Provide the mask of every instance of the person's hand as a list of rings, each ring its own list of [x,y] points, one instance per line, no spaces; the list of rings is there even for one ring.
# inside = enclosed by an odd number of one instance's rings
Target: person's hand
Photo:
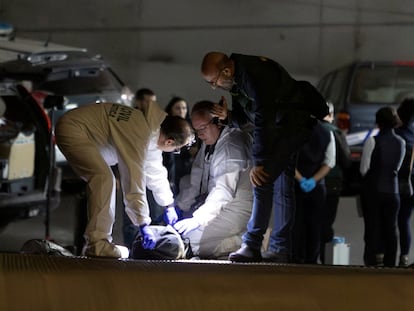
[[[316,182],[314,178],[310,177],[312,178],[307,179],[306,183],[306,187],[308,191],[306,192],[309,192],[313,190],[316,186]]]
[[[169,207],[165,208],[163,215],[163,219],[165,223],[171,225],[175,224],[178,220],[178,215],[175,207],[173,206],[167,206]]]
[[[222,96],[220,101],[219,103],[215,103],[211,112],[212,116],[214,117],[218,117],[220,121],[221,120],[226,120],[227,118],[228,110],[227,106],[227,102],[224,96]]]
[[[303,192],[307,192],[306,183],[307,179],[303,177],[299,180],[299,183],[300,187]]]
[[[190,218],[184,219],[179,221],[175,223],[173,227],[177,230],[177,232],[181,234],[182,235],[188,234],[190,232],[198,228],[201,225],[192,217]]]
[[[301,180],[300,185],[301,189],[305,192],[309,192],[313,190],[316,186],[316,182],[314,178],[313,179],[312,177],[308,179],[304,178],[304,180]]]
[[[264,167],[262,166],[255,166],[251,169],[250,174],[250,179],[251,183],[255,186],[260,186],[267,182],[269,178],[269,174],[264,171]]]
[[[307,191],[305,192],[311,192],[316,186],[316,182],[314,178],[312,177],[310,178],[308,178],[305,183],[305,187]]]
[[[144,226],[140,226],[140,230],[142,237],[142,245],[144,249],[154,249],[156,245],[156,238],[154,234],[148,225],[142,225]]]

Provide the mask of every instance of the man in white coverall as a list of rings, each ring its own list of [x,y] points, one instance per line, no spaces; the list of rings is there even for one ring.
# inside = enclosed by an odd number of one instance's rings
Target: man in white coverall
[[[218,118],[213,118],[210,112],[214,108],[214,103],[207,101],[203,101],[194,105],[191,115],[192,125],[201,141],[202,145],[196,156],[192,166],[190,177],[185,176],[180,184],[180,191],[174,203],[192,217],[176,221],[177,217],[169,217],[169,222],[183,237],[189,239],[194,256],[198,256],[202,258],[227,258],[229,253],[238,249],[241,244],[241,237],[245,229],[251,213],[253,196],[252,187],[249,180],[250,162],[250,156],[248,136],[238,129],[229,127],[218,123]],[[174,212],[174,208],[167,208],[165,212],[166,216]],[[199,207],[195,209],[194,202],[198,202]]]
[[[115,218],[116,181],[110,166],[118,164],[120,179],[126,212],[134,224],[140,227],[143,238],[143,247],[149,249],[155,248],[155,237],[148,225],[151,223],[145,190],[147,186],[156,193],[159,203],[164,206],[173,205],[173,197],[170,189],[166,170],[162,165],[162,157],[161,152],[171,152],[185,145],[191,140],[192,130],[189,124],[183,119],[170,117],[155,103],[143,111],[121,105],[109,103],[87,105],[70,111],[59,119],[56,128],[56,142],[75,172],[87,182],[88,214],[88,221],[85,233],[86,243],[83,251],[84,255],[120,258],[121,254],[117,247],[112,242],[112,229]]]

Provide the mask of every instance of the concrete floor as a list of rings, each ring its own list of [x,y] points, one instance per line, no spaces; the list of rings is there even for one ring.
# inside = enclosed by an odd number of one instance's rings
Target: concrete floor
[[[75,195],[63,195],[61,199],[61,205],[56,209],[51,211],[49,232],[51,240],[52,240],[63,246],[72,246],[74,243],[74,229],[76,225],[76,207],[79,202],[79,198]],[[45,236],[45,215],[40,215],[32,218],[21,220],[11,223],[4,231],[0,233],[0,252],[19,252],[24,242],[30,239],[43,239]],[[122,244],[122,215],[117,210],[117,219],[114,226],[114,235],[113,233],[114,242]]]
[[[362,257],[363,247],[363,220],[358,214],[355,197],[343,197],[340,201],[337,218],[335,225],[335,235],[345,237],[346,243],[350,243],[350,265],[363,265]],[[18,252],[25,241],[35,238],[43,238],[45,235],[44,216],[40,215],[31,219],[23,220],[12,223],[0,234],[0,252]],[[75,208],[78,201],[75,196],[63,196],[61,207],[51,212],[50,220],[51,218],[50,234],[51,238],[58,243],[64,246],[73,245],[75,220]],[[115,243],[122,244],[122,215],[118,209],[117,214],[117,221],[115,222],[113,238]],[[410,255],[410,263],[414,260],[413,246]]]

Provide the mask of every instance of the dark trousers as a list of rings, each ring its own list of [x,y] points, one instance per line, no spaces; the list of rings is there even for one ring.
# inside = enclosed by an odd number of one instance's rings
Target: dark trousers
[[[378,254],[384,254],[383,264],[390,267],[395,266],[396,262],[397,244],[397,217],[400,205],[400,201],[399,194],[377,192],[373,191],[364,193],[363,206],[364,222],[365,226],[364,235],[365,244],[364,253],[364,261],[366,265],[377,265],[376,256]]]
[[[397,244],[398,246],[397,237],[397,218],[400,205],[400,199],[399,194],[385,193],[379,193],[377,199],[378,197],[379,216],[377,220],[379,233],[377,236],[377,249],[379,250],[383,249],[384,257],[383,262],[385,266],[391,267],[395,266],[396,262]]]
[[[297,263],[316,264],[319,256],[322,219],[322,212],[326,197],[326,188],[324,184],[317,184],[315,188],[309,193],[304,193],[296,183],[295,189],[296,199],[295,221],[293,228],[293,262]]]
[[[364,225],[364,247],[363,258],[365,266],[375,266],[376,264],[375,236],[375,221],[374,223],[375,208],[370,199],[373,195],[373,192],[365,188],[363,188],[360,195],[361,203],[361,207],[363,215]]]
[[[414,205],[414,197],[406,195],[401,195],[401,202],[400,209],[398,215],[398,224],[400,244],[400,255],[408,255],[410,249],[411,241],[411,231],[410,222],[413,209]]]
[[[334,236],[334,232],[333,225],[335,221],[337,213],[340,196],[340,192],[327,192],[325,204],[322,211],[321,216],[322,217],[321,222],[322,222],[321,233],[320,258],[321,263],[325,263],[325,244],[331,242]]]

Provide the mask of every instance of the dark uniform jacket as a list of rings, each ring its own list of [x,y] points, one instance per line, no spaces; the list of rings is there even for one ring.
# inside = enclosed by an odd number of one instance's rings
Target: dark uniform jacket
[[[254,125],[253,134],[253,159],[256,165],[265,165],[270,162],[277,163],[276,175],[280,174],[292,154],[298,150],[309,137],[315,124],[315,118],[322,119],[328,114],[328,107],[325,100],[311,84],[305,81],[297,81],[292,78],[283,67],[273,60],[263,57],[233,54],[229,57],[235,62],[234,86],[230,92],[232,96],[232,122],[242,128],[245,124],[250,122]]]
[[[297,170],[305,177],[312,177],[320,168],[324,162],[325,156],[326,151],[331,139],[330,131],[323,126],[319,121],[314,129],[310,138],[308,142],[304,144],[299,153],[297,163]],[[321,184],[325,181],[321,180]]]
[[[405,140],[406,144],[406,150],[404,159],[398,174],[400,190],[400,194],[409,196],[413,195],[413,183],[414,177],[412,169],[413,154],[414,142],[414,123],[412,123],[407,126],[402,126],[394,131]]]
[[[352,164],[351,155],[350,149],[345,136],[341,129],[340,129],[333,124],[326,121],[322,121],[322,125],[327,129],[333,133],[335,140],[336,160],[335,165],[329,172],[325,177],[326,187],[328,193],[341,193],[342,189],[343,178],[343,174],[346,169],[350,168]]]
[[[405,152],[405,143],[402,138],[395,134],[394,129],[388,129],[386,130],[381,130],[375,138],[375,146],[371,156],[370,167],[365,177],[367,183],[368,183],[371,190],[384,193],[399,193],[398,180],[398,174]]]

